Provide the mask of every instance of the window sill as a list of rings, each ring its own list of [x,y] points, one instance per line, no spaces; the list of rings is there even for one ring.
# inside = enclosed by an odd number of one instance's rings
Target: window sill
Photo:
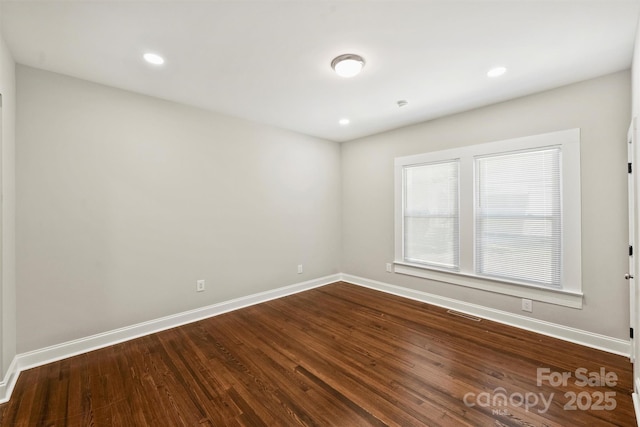
[[[456,285],[507,295],[539,301],[572,308],[582,309],[583,303],[583,294],[579,292],[539,287],[538,286],[507,282],[488,278],[475,276],[467,274],[434,269],[407,263],[395,261],[394,273],[413,276]]]

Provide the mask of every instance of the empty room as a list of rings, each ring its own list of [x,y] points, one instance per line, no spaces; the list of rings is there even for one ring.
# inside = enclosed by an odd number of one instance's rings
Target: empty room
[[[640,384],[640,331],[640,256],[638,115],[640,111],[640,0],[393,0],[168,0],[0,0],[0,426],[638,426]]]

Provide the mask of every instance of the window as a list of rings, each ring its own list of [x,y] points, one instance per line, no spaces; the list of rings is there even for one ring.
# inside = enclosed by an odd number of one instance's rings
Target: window
[[[476,204],[475,209],[475,229],[476,273],[485,275],[556,287],[561,286],[561,231],[562,225],[560,191],[560,148],[554,147],[521,152],[479,157],[475,159]]]
[[[524,296],[570,306],[581,305],[580,218],[580,172],[579,129],[564,131],[405,157],[396,159],[396,272],[519,296]]]
[[[404,248],[405,260],[444,268],[453,269],[457,268],[459,255],[458,246],[458,161],[453,161],[412,166],[405,168],[404,227]]]

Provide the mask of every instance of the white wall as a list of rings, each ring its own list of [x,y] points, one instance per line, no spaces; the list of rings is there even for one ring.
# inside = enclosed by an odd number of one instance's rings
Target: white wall
[[[582,230],[582,269],[584,300],[583,310],[536,302],[531,317],[616,338],[627,339],[629,323],[628,283],[622,278],[627,269],[627,206],[626,135],[630,117],[630,73],[625,71],[584,82],[346,143],[342,145],[343,200],[343,272],[358,276],[523,315],[519,298],[396,274],[385,273],[385,264],[394,260],[394,213],[393,160],[397,157],[572,128],[581,128]]]
[[[2,223],[0,232],[2,245],[1,254],[0,303],[1,307],[0,328],[1,379],[3,378],[16,353],[16,298],[15,237],[15,122],[16,112],[15,63],[2,37],[0,35],[0,93],[2,97],[2,126],[0,154],[1,160],[0,176],[2,196],[2,204],[0,215]]]
[[[246,295],[340,272],[340,145],[333,143],[28,67],[18,66],[17,164],[18,302],[18,349],[20,353]],[[195,293],[196,279],[207,279],[207,291]],[[304,274],[296,274],[297,264],[304,264]]]
[[[582,128],[583,289],[585,294],[583,310],[535,302],[532,317],[617,338],[627,339],[629,317],[627,284],[622,277],[626,269],[627,228],[626,163],[626,132],[630,115],[630,73],[624,72],[358,140],[341,145],[18,65],[17,177],[18,249],[18,352],[23,352],[340,271],[350,274],[524,315],[517,298],[385,272],[385,263],[393,261],[393,158],[401,156],[576,127]],[[207,279],[207,292],[195,293],[195,279]],[[306,266],[303,276],[295,273],[297,263]]]

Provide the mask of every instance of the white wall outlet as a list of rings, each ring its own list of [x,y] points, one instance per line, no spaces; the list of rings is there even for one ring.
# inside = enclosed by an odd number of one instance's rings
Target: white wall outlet
[[[392,268],[392,264],[390,263],[386,263],[386,271],[390,273],[394,272],[393,271]]]
[[[302,274],[303,272],[303,265],[301,264],[297,266],[297,272],[298,274]]]
[[[201,292],[205,291],[205,280],[203,279],[199,280],[197,280],[196,286],[196,290],[197,292]]]
[[[528,312],[532,312],[532,300],[523,298],[522,301],[522,310]]]

